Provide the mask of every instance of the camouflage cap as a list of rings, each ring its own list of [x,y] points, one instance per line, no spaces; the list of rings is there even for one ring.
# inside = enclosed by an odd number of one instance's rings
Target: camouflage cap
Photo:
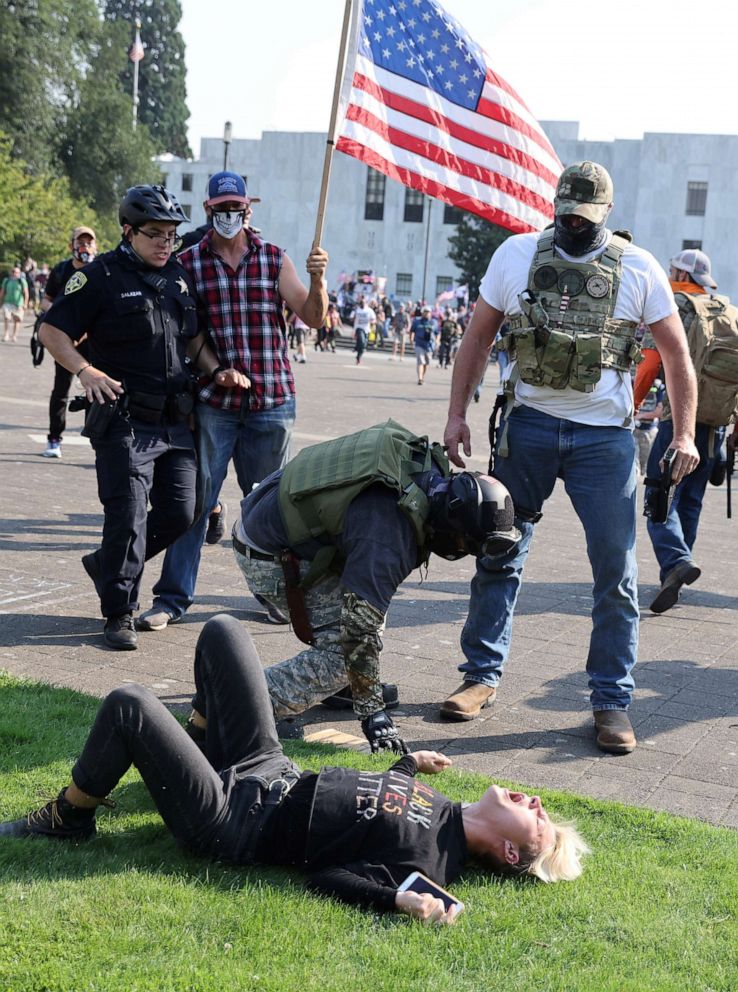
[[[602,222],[606,217],[613,199],[613,185],[610,175],[602,165],[589,161],[585,161],[568,166],[559,177],[554,204],[556,216],[561,216],[573,214],[580,216],[596,224]]]

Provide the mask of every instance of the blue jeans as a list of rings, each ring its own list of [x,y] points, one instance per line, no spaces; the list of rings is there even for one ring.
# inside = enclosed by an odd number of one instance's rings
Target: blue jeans
[[[715,459],[723,440],[725,428],[714,429],[713,456],[709,455],[710,428],[703,424],[696,424],[695,442],[700,458],[697,468],[680,482],[675,490],[667,520],[661,524],[654,524],[649,519],[647,527],[654,551],[660,567],[660,579],[662,583],[668,574],[679,564],[692,562],[692,551],[696,538],[703,499]],[[648,464],[648,477],[658,478],[660,474],[659,463],[673,439],[673,425],[671,421],[663,421],[659,424],[657,435],[650,452]]]
[[[193,602],[202,546],[210,513],[217,503],[221,488],[227,474],[229,462],[233,457],[239,485],[245,497],[257,482],[284,466],[289,458],[290,441],[295,418],[295,401],[293,397],[281,405],[266,411],[236,411],[216,409],[206,404],[198,404],[196,408],[196,443],[198,462],[198,513],[192,528],[167,549],[160,578],[153,589],[155,607],[165,610],[175,619],[183,615]]]
[[[538,513],[554,487],[557,478],[561,478],[585,532],[594,581],[592,618],[593,626],[586,666],[593,710],[626,709],[630,703],[634,684],[631,672],[637,657],[639,611],[637,599],[635,446],[631,432],[623,428],[589,426],[554,417],[520,405],[508,417],[509,457],[495,455],[494,476],[507,486],[516,507],[516,524],[523,535],[518,549],[499,559],[478,559],[476,575],[472,582],[469,613],[460,642],[467,661],[459,667],[465,680],[496,687],[509,653],[514,609],[521,584],[523,569],[535,526],[525,518]]]

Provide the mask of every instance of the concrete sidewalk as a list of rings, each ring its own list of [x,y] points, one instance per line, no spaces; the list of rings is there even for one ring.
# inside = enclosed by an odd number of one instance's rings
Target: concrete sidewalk
[[[636,700],[630,712],[640,741],[632,756],[605,757],[594,744],[584,668],[590,630],[591,578],[581,530],[561,486],[557,487],[537,531],[518,607],[511,658],[495,704],[472,723],[445,723],[438,719],[438,705],[460,682],[458,641],[466,610],[472,562],[447,563],[434,558],[426,578],[416,573],[403,585],[390,611],[383,658],[383,677],[400,685],[401,707],[395,718],[413,747],[441,747],[462,767],[538,788],[549,787],[654,807],[738,828],[738,554],[738,501],[734,520],[725,520],[725,490],[708,489],[696,554],[704,574],[671,612],[657,618],[646,609],[657,587],[657,569],[642,517],[639,522],[639,557],[643,610]],[[216,612],[231,612],[250,627],[265,666],[294,654],[299,645],[289,629],[272,627],[245,590],[227,541],[203,550],[197,601],[184,622],[159,633],[141,634],[138,652],[112,652],[103,647],[97,601],[79,558],[99,545],[101,520],[91,448],[79,434],[81,414],[71,414],[61,461],[43,459],[53,364],[49,356],[38,370],[31,367],[28,325],[18,345],[0,345],[0,462],[3,479],[0,531],[0,666],[14,673],[100,695],[127,679],[150,685],[169,705],[185,706],[191,694],[194,647],[203,623]],[[424,387],[417,387],[413,360],[390,362],[386,353],[368,353],[358,369],[350,352],[316,353],[310,347],[307,364],[295,366],[298,394],[296,448],[393,417],[417,432],[441,438],[451,373],[432,367]],[[470,409],[475,453],[471,468],[486,465],[486,424],[498,376],[492,367],[479,404]],[[332,728],[354,735],[359,729],[353,717],[317,707],[299,719],[310,733]],[[150,605],[150,588],[159,576],[155,560],[144,574],[142,610]],[[228,478],[223,494],[233,519],[240,498],[234,479]]]

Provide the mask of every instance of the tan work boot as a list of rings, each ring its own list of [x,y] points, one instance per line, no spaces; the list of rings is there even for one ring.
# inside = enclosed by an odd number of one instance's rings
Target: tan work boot
[[[458,721],[469,721],[479,716],[481,709],[493,703],[496,697],[496,688],[484,684],[466,681],[441,705],[440,714],[443,719]]]
[[[628,754],[636,748],[636,738],[628,715],[625,710],[603,710],[594,712],[594,721],[597,732],[596,743],[601,750],[617,755]]]

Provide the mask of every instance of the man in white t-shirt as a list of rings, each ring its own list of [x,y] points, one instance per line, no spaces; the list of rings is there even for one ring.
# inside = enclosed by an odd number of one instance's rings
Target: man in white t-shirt
[[[376,312],[368,305],[363,296],[359,298],[358,305],[354,314],[354,331],[356,359],[356,365],[361,364],[362,355],[366,349],[371,326],[376,321]]]
[[[466,409],[486,365],[491,345],[504,320],[509,323],[506,404],[495,445],[493,475],[507,486],[516,508],[516,523],[524,536],[516,551],[500,561],[479,559],[461,644],[466,660],[460,667],[465,682],[441,707],[446,719],[470,720],[494,699],[510,646],[513,614],[529,544],[543,505],[560,477],[584,529],[594,579],[591,640],[586,664],[599,748],[620,755],[634,750],[637,741],[627,712],[631,700],[638,639],[638,612],[635,557],[636,487],[632,381],[629,366],[637,355],[634,335],[639,321],[648,324],[661,353],[670,397],[674,396],[674,478],[678,482],[699,463],[694,441],[695,379],[674,299],[665,273],[649,253],[633,245],[627,232],[613,234],[605,225],[614,200],[612,182],[604,167],[585,161],[565,169],[557,184],[554,226],[542,233],[512,236],[495,252],[480,288],[480,296],[454,365],[449,415],[444,439],[451,461],[462,468],[471,448]]]

